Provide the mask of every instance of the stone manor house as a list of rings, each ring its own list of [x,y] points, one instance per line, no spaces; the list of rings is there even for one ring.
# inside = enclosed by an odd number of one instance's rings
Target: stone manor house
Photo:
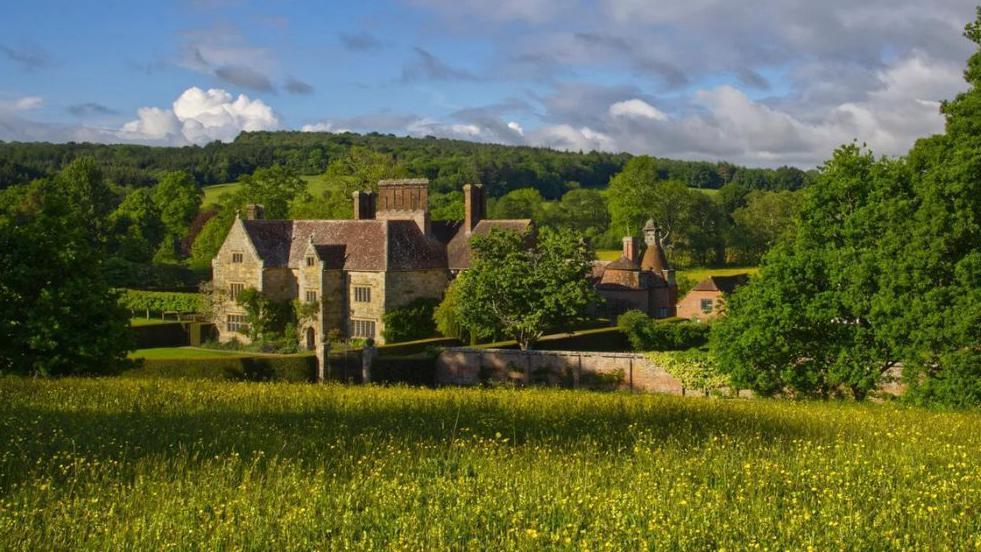
[[[275,301],[298,300],[320,304],[315,320],[301,328],[305,346],[311,350],[332,330],[352,338],[372,338],[383,344],[384,313],[420,298],[441,298],[452,276],[469,266],[471,236],[488,234],[494,228],[523,232],[531,228],[531,220],[486,220],[486,198],[482,186],[464,186],[465,219],[457,222],[430,221],[428,206],[428,180],[420,179],[379,181],[378,192],[354,192],[353,197],[353,220],[263,220],[261,206],[248,206],[244,219],[238,216],[213,262],[214,288],[226,292],[216,321],[221,341],[247,340],[245,311],[235,303],[238,293],[253,287]]]

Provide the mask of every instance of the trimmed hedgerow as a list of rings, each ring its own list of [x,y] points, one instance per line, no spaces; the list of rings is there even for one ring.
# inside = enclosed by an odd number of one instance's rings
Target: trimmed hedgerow
[[[126,289],[121,292],[119,301],[122,306],[134,313],[144,314],[148,312],[152,315],[159,315],[165,312],[196,313],[204,311],[202,295],[198,293],[168,292],[150,291]]]
[[[637,351],[656,351],[683,350],[705,346],[708,342],[711,326],[705,323],[682,321],[676,319],[670,320],[656,320],[639,311],[627,311],[617,319],[618,326],[627,336],[633,349]]]

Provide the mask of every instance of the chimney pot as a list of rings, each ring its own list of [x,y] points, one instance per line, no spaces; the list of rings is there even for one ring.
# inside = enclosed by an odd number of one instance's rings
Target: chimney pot
[[[466,184],[463,189],[465,206],[465,218],[464,225],[466,233],[470,233],[482,219],[486,218],[486,199],[483,187],[478,185]]]
[[[262,220],[264,217],[264,206],[260,204],[248,204],[245,208],[246,213],[245,220]]]
[[[633,237],[629,236],[623,238],[623,256],[632,262],[636,262],[637,252],[635,241]]]

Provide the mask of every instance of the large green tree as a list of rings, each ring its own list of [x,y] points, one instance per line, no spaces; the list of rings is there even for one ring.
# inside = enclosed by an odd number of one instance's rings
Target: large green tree
[[[112,254],[128,261],[142,263],[150,261],[166,233],[166,228],[161,218],[161,214],[150,190],[145,188],[131,190],[110,217],[112,244]]]
[[[252,175],[245,176],[240,179],[242,186],[233,199],[235,206],[241,207],[247,204],[260,204],[264,206],[264,217],[270,219],[284,219],[289,218],[291,205],[295,200],[302,201],[309,199],[306,182],[297,176],[295,172],[280,165],[275,165],[268,168],[257,169]]]
[[[83,193],[87,188],[97,194],[101,189],[91,172],[69,166],[54,182],[42,181],[9,189],[0,196],[0,351],[0,372],[41,375],[108,374],[124,365],[129,343],[128,314],[119,306],[116,294],[108,286],[103,275],[101,241],[96,232],[103,230],[88,217],[104,210]]]
[[[745,205],[731,213],[733,222],[731,240],[737,261],[742,264],[751,265],[758,264],[764,255],[777,241],[783,235],[793,228],[794,218],[799,211],[801,195],[795,192],[785,190],[773,191],[753,190],[744,197]]]
[[[186,233],[191,223],[198,212],[204,196],[202,190],[186,172],[178,171],[166,173],[160,180],[154,190],[153,198],[159,210],[160,218],[170,235],[181,239]]]
[[[472,240],[473,258],[471,268],[461,274],[455,284],[453,299],[456,303],[459,325],[474,335],[507,335],[516,340],[522,349],[527,349],[548,330],[558,329],[584,317],[588,307],[598,299],[586,277],[590,270],[592,253],[584,239],[574,231],[543,228],[530,246],[531,236],[505,231],[493,231],[489,236],[475,236]]]
[[[322,178],[326,179],[327,187],[323,197],[315,201],[317,218],[340,219],[348,219],[353,216],[352,195],[354,191],[377,191],[378,180],[402,178],[409,177],[408,169],[391,154],[360,147],[352,147],[347,154],[332,160]]]
[[[785,391],[826,396],[842,390],[860,399],[873,389],[890,369],[902,363],[910,400],[961,406],[981,404],[981,141],[981,50],[972,55],[965,76],[971,88],[943,106],[947,132],[919,141],[904,159],[877,159],[853,144],[839,149],[806,190],[795,232],[766,256],[760,276],[734,294],[727,306],[728,316],[714,327],[712,340],[722,368],[730,372],[734,382],[767,394]],[[977,20],[967,27],[966,37],[981,45],[981,9]]]

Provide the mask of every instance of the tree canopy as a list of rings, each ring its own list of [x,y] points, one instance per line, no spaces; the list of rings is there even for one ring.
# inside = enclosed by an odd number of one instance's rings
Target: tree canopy
[[[473,258],[471,268],[459,275],[453,295],[459,326],[474,335],[506,335],[516,340],[522,349],[527,349],[548,330],[564,326],[585,316],[587,308],[598,299],[586,277],[590,270],[591,252],[580,235],[570,230],[553,230],[545,228],[534,238],[509,231],[493,231],[487,236],[474,236],[472,240]],[[444,313],[439,313],[441,330],[453,330]]]

